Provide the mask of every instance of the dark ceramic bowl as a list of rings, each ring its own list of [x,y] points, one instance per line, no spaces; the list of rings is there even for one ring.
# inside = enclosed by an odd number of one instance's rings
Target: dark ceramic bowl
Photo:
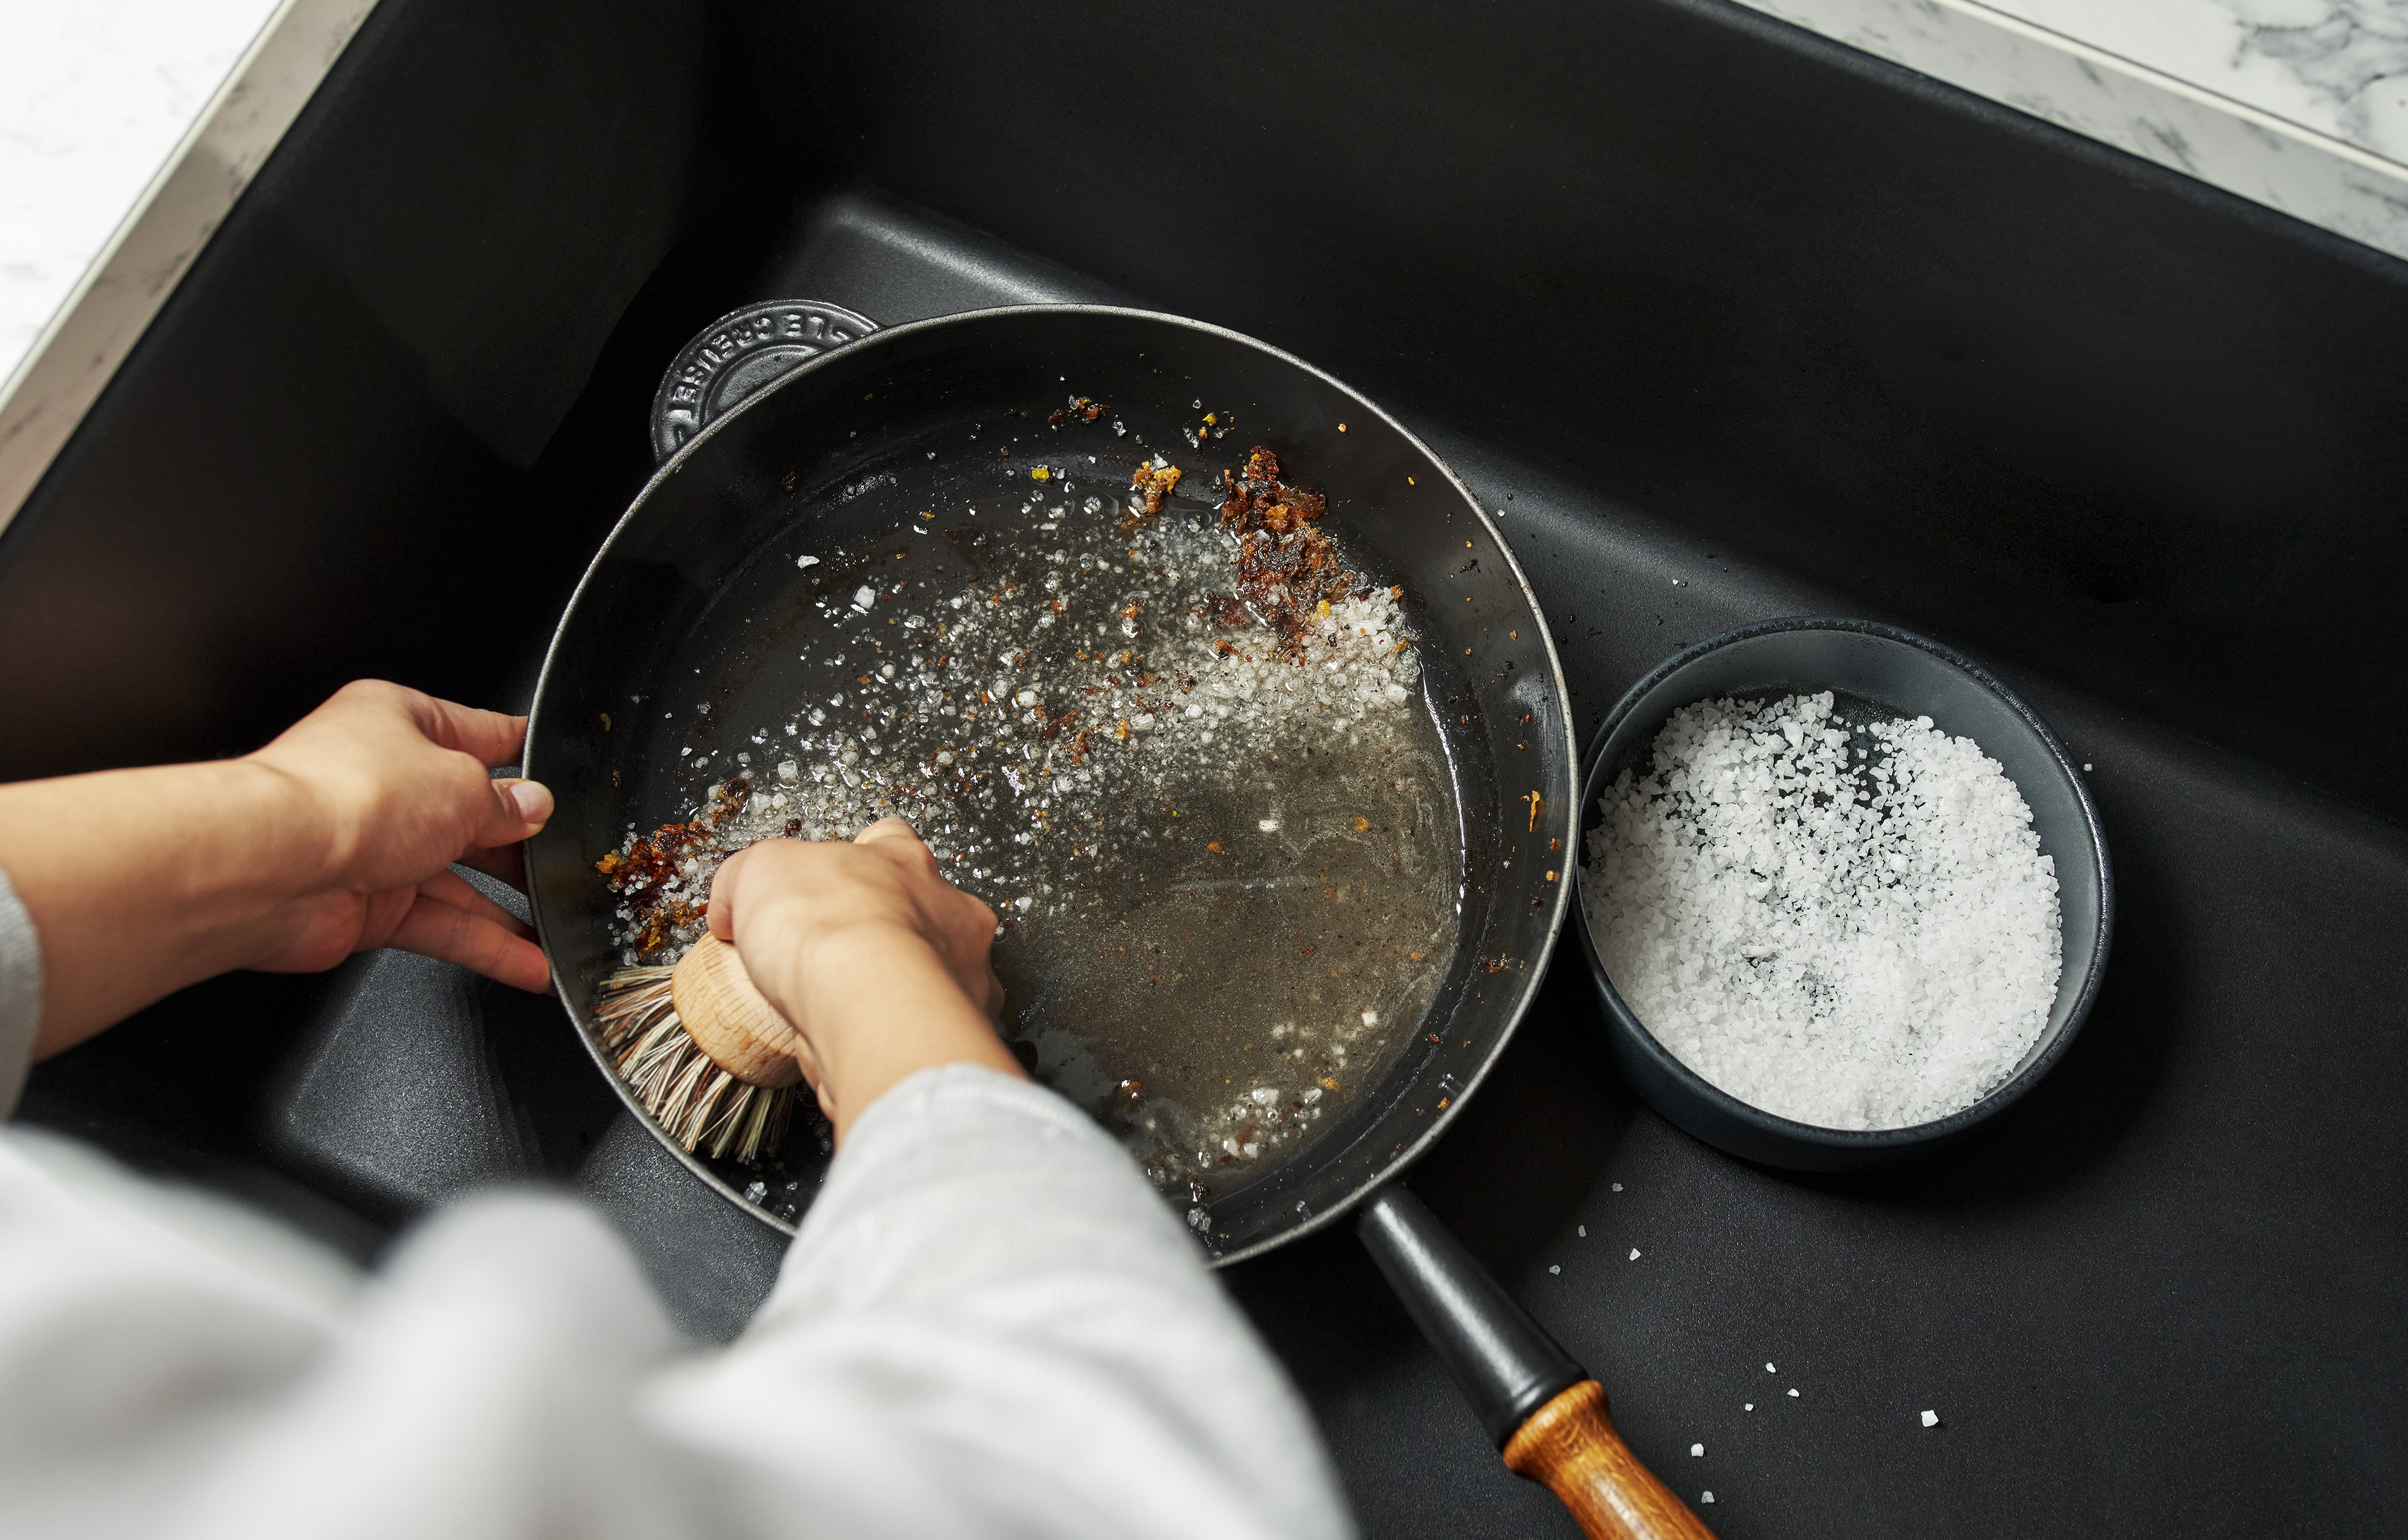
[[[1912,1127],[1861,1132],[1817,1127],[1762,1111],[1713,1086],[1660,1045],[1625,1002],[1607,975],[1582,908],[1576,927],[1607,1016],[1615,1061],[1643,1099],[1676,1126],[1737,1156],[1790,1170],[1834,1171],[1882,1165],[1933,1151],[1960,1137],[2027,1093],[2061,1056],[2093,1005],[2108,955],[2113,916],[2113,875],[2096,808],[2063,745],[2028,706],[1977,664],[1926,638],[1876,622],[1833,618],[1790,618],[1748,626],[1696,645],[1662,663],[1628,692],[1602,724],[1586,762],[1575,869],[1584,869],[1587,834],[1598,820],[1601,791],[1624,767],[1643,760],[1671,713],[1701,700],[1735,695],[1839,691],[1906,717],[1928,716],[1942,732],[1971,738],[2004,768],[2030,808],[2042,852],[2055,859],[2064,947],[2058,992],[2045,1027],[2011,1077],[1980,1101],[1946,1118]]]

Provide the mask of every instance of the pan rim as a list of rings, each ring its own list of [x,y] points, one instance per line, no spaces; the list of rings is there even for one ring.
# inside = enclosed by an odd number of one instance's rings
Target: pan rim
[[[1545,789],[1559,809],[1549,821],[1569,849],[1577,839],[1581,763],[1568,684],[1557,647],[1537,594],[1511,542],[1453,466],[1393,413],[1340,378],[1270,343],[1213,322],[1140,307],[1077,303],[1037,303],[980,308],[886,326],[858,340],[805,360],[706,426],[652,472],[599,543],[555,621],[529,707],[524,770],[531,778],[541,779],[543,726],[566,634],[608,558],[652,497],[707,444],[770,398],[867,349],[894,348],[935,333],[1017,317],[1081,316],[1138,321],[1226,340],[1300,372],[1347,398],[1400,437],[1452,491],[1500,553],[1545,655],[1545,674],[1557,711],[1563,771],[1560,784]],[[1334,1224],[1423,1157],[1489,1077],[1535,1001],[1574,902],[1575,880],[1554,883],[1542,933],[1485,1051],[1460,1077],[1462,1085],[1422,1132],[1345,1194],[1267,1236],[1226,1252],[1206,1248],[1207,1263],[1218,1269],[1249,1260]],[[558,963],[541,904],[529,905],[557,999],[586,1051],[622,1103],[647,1133],[704,1184],[752,1219],[792,1235],[801,1227],[752,1204],[642,1112],[603,1052]]]

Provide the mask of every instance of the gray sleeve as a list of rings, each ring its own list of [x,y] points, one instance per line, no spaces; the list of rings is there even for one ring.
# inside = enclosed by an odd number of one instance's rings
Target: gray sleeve
[[[42,994],[41,955],[33,920],[16,895],[5,871],[0,871],[0,1119],[11,1114],[23,1086],[39,1021]]]

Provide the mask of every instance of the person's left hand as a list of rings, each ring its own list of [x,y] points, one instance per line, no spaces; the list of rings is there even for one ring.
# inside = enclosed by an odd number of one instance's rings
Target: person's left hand
[[[245,761],[282,777],[317,853],[292,887],[283,921],[247,965],[266,972],[323,970],[354,952],[389,946],[464,965],[506,984],[538,991],[549,989],[549,969],[530,929],[448,868],[456,861],[521,885],[519,843],[540,830],[554,807],[550,791],[534,781],[490,778],[489,769],[519,759],[527,719],[463,706],[381,680],[353,682]]]

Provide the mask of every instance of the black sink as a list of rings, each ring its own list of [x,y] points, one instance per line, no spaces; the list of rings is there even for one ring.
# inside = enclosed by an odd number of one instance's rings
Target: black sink
[[[1023,299],[1108,298],[1188,313],[1267,338],[1381,396],[1495,507],[1546,606],[1584,726],[1678,646],[1750,620],[1809,611],[1870,615],[1946,640],[2007,677],[2090,764],[2122,888],[2115,957],[2091,1023],[2049,1082],[1966,1147],[1894,1174],[1808,1179],[1735,1162],[1641,1109],[1612,1071],[1577,951],[1559,957],[1539,1010],[1414,1186],[1609,1388],[1631,1445],[1724,1535],[2377,1533],[2408,1467],[2408,946],[2401,602],[2408,537],[2408,264],[1716,0],[1632,0],[1590,6],[725,4],[384,0],[0,543],[0,777],[242,750],[351,676],[382,675],[480,704],[520,705],[569,586],[652,465],[646,415],[662,369],[696,329],[749,300],[819,298],[886,323]],[[363,1256],[443,1195],[509,1176],[574,1182],[616,1215],[696,1336],[730,1334],[768,1285],[780,1240],[701,1188],[616,1111],[554,1005],[383,953],[312,981],[236,977],[189,991],[36,1073],[23,1115],[273,1207]],[[1351,1239],[1331,1234],[1233,1270],[1227,1279],[1312,1398],[1369,1534],[1571,1534],[1551,1498],[1507,1475]]]

